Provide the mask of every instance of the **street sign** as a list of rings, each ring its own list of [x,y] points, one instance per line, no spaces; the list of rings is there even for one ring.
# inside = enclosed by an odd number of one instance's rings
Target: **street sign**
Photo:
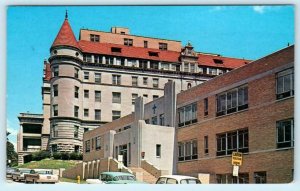
[[[240,152],[232,152],[232,165],[237,166],[241,166],[242,164],[242,153]]]
[[[239,168],[239,166],[235,166],[234,164],[233,169],[233,176],[238,176]]]

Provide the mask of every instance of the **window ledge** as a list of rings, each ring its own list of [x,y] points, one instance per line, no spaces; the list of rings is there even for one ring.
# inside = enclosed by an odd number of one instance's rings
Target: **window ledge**
[[[219,116],[216,116],[215,119],[219,119],[220,118],[225,117],[236,114],[244,112],[249,110],[249,106],[247,109],[242,110],[228,114],[223,115]]]
[[[291,150],[295,148],[293,147],[286,147],[284,148],[277,148],[276,151],[278,151]]]
[[[189,160],[177,161],[179,163],[190,162],[194,162],[198,160],[199,159],[193,159]]]
[[[294,94],[293,96],[287,97],[280,99],[276,99],[275,103],[276,102],[280,102],[283,101],[294,98]]]

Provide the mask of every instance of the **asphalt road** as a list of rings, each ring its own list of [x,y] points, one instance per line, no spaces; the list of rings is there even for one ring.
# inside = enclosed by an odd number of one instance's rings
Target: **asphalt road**
[[[21,182],[14,181],[11,179],[6,179],[7,183],[12,184],[26,184],[24,182],[20,181]],[[65,182],[59,182],[57,183],[55,184],[75,184],[77,183]]]

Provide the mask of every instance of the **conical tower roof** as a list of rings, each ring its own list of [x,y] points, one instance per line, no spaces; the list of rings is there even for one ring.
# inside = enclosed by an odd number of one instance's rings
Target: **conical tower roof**
[[[79,49],[79,47],[77,41],[70,25],[68,21],[68,18],[67,13],[64,21],[61,27],[59,32],[56,37],[51,47],[52,48],[56,46],[60,46],[61,45],[74,47]]]

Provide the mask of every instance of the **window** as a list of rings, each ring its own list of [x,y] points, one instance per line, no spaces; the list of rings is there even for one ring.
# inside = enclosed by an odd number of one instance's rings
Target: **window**
[[[116,58],[116,65],[120,66],[120,65],[124,66],[125,64],[125,59],[123,58]]]
[[[56,84],[57,85],[53,85],[53,97],[58,96],[58,85]]]
[[[153,80],[153,88],[158,88],[159,86],[159,79],[155,78]]]
[[[57,152],[58,151],[57,146],[57,144],[52,144],[51,147],[52,152]]]
[[[159,56],[158,52],[154,52],[150,51],[148,53],[149,56],[158,57]]]
[[[161,157],[161,145],[160,144],[156,144],[156,157]]]
[[[164,70],[169,70],[169,64],[167,63],[161,63],[161,69]]]
[[[153,125],[157,125],[157,116],[152,117],[152,121],[151,119]]]
[[[184,72],[189,72],[189,63],[184,63]]]
[[[95,120],[101,120],[101,110],[97,109],[95,111]]]
[[[205,98],[204,101],[204,116],[207,116],[208,114],[208,98]]]
[[[88,141],[85,141],[85,150],[86,154],[88,152],[90,152],[90,140],[86,140]]]
[[[294,147],[294,120],[292,119],[288,119],[286,120],[279,121],[276,123],[277,133],[277,148],[283,148]]]
[[[84,133],[90,130],[89,129],[89,128],[84,128]]]
[[[121,48],[115,47],[111,47],[111,52],[117,53],[121,53]]]
[[[148,48],[148,41],[144,41],[144,48]]]
[[[112,120],[115,120],[120,118],[121,116],[121,111],[112,111]]]
[[[79,78],[79,69],[78,68],[74,68],[74,76],[75,78]]]
[[[285,70],[281,72],[277,73],[276,78],[276,98],[278,99],[282,99],[288,97],[290,97],[294,95],[294,73],[293,68],[291,68],[286,70]]]
[[[248,146],[248,129],[244,129],[235,131],[231,132],[228,132],[216,135],[217,139],[217,151],[216,155],[219,156],[225,155],[229,155],[233,152],[236,151],[244,153],[247,153],[249,149]]]
[[[113,65],[114,61],[114,58],[112,57],[106,56],[105,59],[105,63],[109,65]]]
[[[95,42],[100,42],[100,36],[99,35],[91,34],[90,35],[90,41]]]
[[[151,61],[150,68],[158,70],[159,68],[159,63],[157,62]]]
[[[84,72],[84,80],[89,80],[89,72]]]
[[[95,91],[95,102],[101,102],[101,91]]]
[[[58,105],[53,105],[53,116],[58,116]]]
[[[132,105],[136,104],[135,103],[135,100],[138,96],[138,94],[132,94]]]
[[[89,90],[84,90],[84,98],[89,98]]]
[[[249,174],[247,173],[239,173],[239,176],[238,177],[234,176],[231,175],[233,174],[216,174],[217,183],[220,184],[242,184],[249,183]]]
[[[147,94],[143,94],[143,97],[148,98],[148,95]]]
[[[153,100],[158,99],[160,97],[157,95],[153,95]]]
[[[160,126],[164,126],[165,124],[165,119],[164,114],[160,114],[159,119],[160,117]]]
[[[159,43],[159,49],[162,50],[167,50],[168,49],[167,44],[168,43]]]
[[[187,125],[192,124],[197,122],[197,107],[196,103],[195,103],[179,108],[178,110],[179,116],[179,120],[178,127],[181,127]]]
[[[138,86],[138,77],[134,76],[132,76],[132,86]]]
[[[74,97],[77,98],[79,97],[79,87],[75,86],[74,89]]]
[[[97,138],[96,136],[96,144],[95,142],[96,146],[96,150],[100,150],[101,148],[101,139],[99,135]]]
[[[127,60],[127,66],[132,67],[137,67],[137,61],[136,60],[128,59]]]
[[[191,73],[195,73],[195,65],[194,64],[190,64],[190,71]]]
[[[59,75],[59,67],[57,66],[53,66],[53,70],[52,75],[54,77],[58,77]]]
[[[124,45],[129,46],[133,46],[133,39],[130,39],[124,38]]]
[[[144,60],[140,60],[139,63],[139,68],[142,68],[147,69],[148,67],[148,61]]]
[[[190,89],[192,87],[191,83],[188,83],[187,85],[187,89]]]
[[[243,86],[243,87],[236,88],[228,91],[224,93],[217,95],[217,111],[216,115],[219,116],[243,110],[248,108],[248,88],[247,86]]]
[[[88,55],[84,54],[83,56],[83,60],[84,62],[88,62],[91,63],[92,62],[92,58],[91,55]]]
[[[95,83],[101,83],[101,73],[95,73]]]
[[[74,138],[78,138],[79,130],[79,126],[75,125],[74,128]]]
[[[217,64],[223,64],[223,60],[219,59],[213,59],[214,63]]]
[[[197,159],[198,159],[198,157],[197,140],[193,140],[191,141],[179,142],[178,145],[178,161],[190,160]]]
[[[56,125],[52,125],[52,137],[58,137],[58,130]]]
[[[121,103],[121,93],[117,92],[112,92],[112,103]]]
[[[74,106],[74,117],[78,117],[79,113],[78,115],[79,110],[79,107],[78,106]]]
[[[119,75],[112,75],[112,84],[115,85],[120,85],[121,83],[121,76]]]
[[[260,184],[267,183],[267,175],[265,171],[261,171],[263,172],[254,172],[254,181],[256,184]]]
[[[102,57],[98,55],[94,55],[94,62],[97,63],[102,63]]]
[[[147,77],[143,77],[143,85],[148,85],[148,78]]]
[[[209,153],[208,146],[208,136],[204,136],[204,153],[207,154]]]
[[[84,109],[84,117],[89,117],[89,109]]]
[[[74,151],[75,153],[79,153],[80,149],[80,146],[79,145],[75,145],[74,147]]]
[[[215,75],[217,75],[217,69],[215,68],[208,68],[208,74]]]

